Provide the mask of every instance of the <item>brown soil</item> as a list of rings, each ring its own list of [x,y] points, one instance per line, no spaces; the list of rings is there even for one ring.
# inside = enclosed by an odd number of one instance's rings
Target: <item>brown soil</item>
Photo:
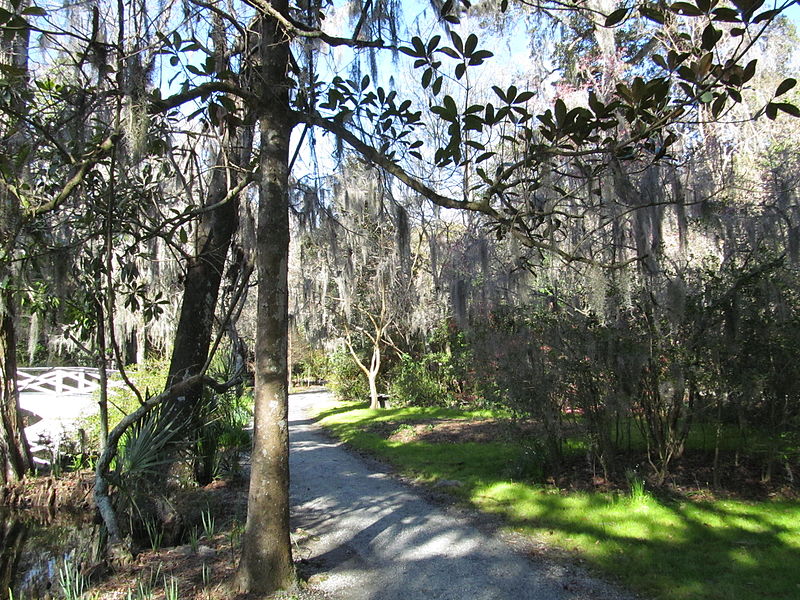
[[[474,420],[452,419],[444,419],[432,421],[421,422],[405,421],[386,421],[369,424],[368,430],[392,441],[407,442],[417,441],[436,444],[459,443],[487,443],[509,441],[537,432],[540,428],[537,424],[532,422],[485,419]]]

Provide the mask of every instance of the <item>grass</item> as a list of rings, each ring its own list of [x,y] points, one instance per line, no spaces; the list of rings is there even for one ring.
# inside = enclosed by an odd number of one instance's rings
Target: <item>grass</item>
[[[370,431],[370,425],[383,421],[421,422],[437,419],[467,419],[497,416],[485,411],[466,412],[452,409],[408,408],[373,411],[354,404],[343,404],[319,414],[321,424],[345,442],[387,460],[405,474],[429,483],[438,480],[458,480],[465,484],[448,490],[482,510],[504,516],[510,527],[573,554],[640,593],[661,600],[786,600],[800,598],[800,503],[789,501],[748,502],[728,500],[696,502],[655,498],[638,478],[631,478],[631,493],[566,493],[555,488],[515,479],[514,463],[519,461],[521,449],[512,443],[432,443],[390,441]]]

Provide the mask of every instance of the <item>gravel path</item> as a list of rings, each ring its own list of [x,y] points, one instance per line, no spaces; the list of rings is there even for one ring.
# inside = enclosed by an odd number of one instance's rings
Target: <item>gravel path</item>
[[[492,599],[581,600],[586,599],[631,600],[635,598],[586,575],[574,567],[538,562],[523,555],[484,527],[477,526],[473,517],[431,503],[420,491],[397,480],[378,464],[358,457],[322,433],[306,414],[307,408],[323,406],[333,401],[327,391],[292,395],[290,399],[290,412],[293,527],[299,531],[296,554],[304,558],[303,572],[310,577],[313,588],[331,598],[345,600],[477,600]]]

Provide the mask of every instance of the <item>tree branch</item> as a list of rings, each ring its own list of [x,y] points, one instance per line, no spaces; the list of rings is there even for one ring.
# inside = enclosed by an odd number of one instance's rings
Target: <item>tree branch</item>
[[[148,110],[148,114],[157,114],[162,113],[196,99],[214,93],[224,93],[239,97],[253,106],[257,106],[260,99],[260,97],[244,89],[226,82],[218,81],[211,81],[199,85],[183,92],[178,93],[163,99],[151,99],[149,103]]]
[[[266,0],[244,0],[247,4],[278,21],[287,33],[293,36],[314,39],[319,39],[331,46],[346,46],[354,48],[392,49],[392,46],[384,44],[383,40],[358,40],[351,38],[343,38],[330,35],[318,29],[312,29],[284,15],[277,10]]]

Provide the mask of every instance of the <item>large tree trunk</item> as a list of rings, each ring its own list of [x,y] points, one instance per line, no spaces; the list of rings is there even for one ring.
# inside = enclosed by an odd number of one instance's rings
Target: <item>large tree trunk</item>
[[[12,274],[10,266],[22,221],[20,198],[2,179],[0,183],[0,465],[2,471],[0,482],[4,483],[18,481],[31,467],[32,462],[19,411],[19,401],[16,377],[17,363]],[[11,107],[19,116],[27,113],[26,96],[22,91],[28,86],[28,57],[29,31],[24,28],[11,37],[4,36],[0,41],[0,63],[17,69],[12,83],[18,93],[12,94]],[[24,165],[18,165],[17,160],[27,141],[23,119],[16,119],[0,132],[3,141],[0,151],[8,160],[4,160],[8,168],[17,167],[11,178],[21,182],[25,171]],[[29,2],[24,0],[17,5],[20,12],[28,6]],[[7,4],[3,1],[0,6],[7,8]]]
[[[2,471],[0,482],[5,483],[20,481],[31,467],[31,460],[22,420],[19,413],[19,400],[16,379],[17,364],[16,359],[16,343],[13,313],[13,299],[10,291],[0,288],[0,422],[0,464]],[[0,281],[6,281],[4,274],[0,272]]]
[[[288,84],[286,70],[289,63],[288,40],[274,19],[262,17],[260,48],[263,104],[259,122],[261,141],[257,247],[258,291],[255,396],[255,425],[247,519],[241,560],[237,575],[237,585],[241,591],[264,593],[292,587],[295,582],[289,533],[289,465],[287,359],[288,317],[288,288],[287,275],[289,236],[288,189],[289,139],[292,127],[288,112]],[[272,2],[272,6],[283,14],[287,13],[286,1]]]
[[[167,383],[167,387],[189,376],[198,374],[207,361],[212,337],[221,281],[231,242],[238,226],[239,199],[237,194],[227,202],[203,214],[200,219],[195,240],[195,256],[189,260],[184,280],[184,292]],[[213,169],[204,206],[209,207],[217,205],[224,200],[241,179],[241,174],[250,160],[254,133],[254,121],[248,117],[242,126],[226,133],[227,124],[218,128],[222,138]],[[214,20],[212,35],[216,61],[220,69],[229,62],[230,57],[223,25],[217,16]],[[202,384],[190,390],[177,407],[189,416],[201,397]]]
[[[220,285],[230,244],[238,223],[238,199],[234,199],[202,215],[198,228],[196,255],[189,260],[185,277],[182,306],[176,333],[167,386],[199,372],[207,358],[211,340]],[[228,182],[229,178],[236,182],[236,169],[228,169],[225,156],[227,152],[220,149],[206,200],[206,207],[216,204],[225,198],[229,190]],[[191,390],[186,400],[188,406],[193,406],[200,394],[201,389]]]
[[[230,246],[238,225],[239,199],[235,196],[225,203],[203,214],[200,219],[196,242],[196,255],[189,260],[184,280],[183,298],[166,388],[190,376],[199,374],[207,360],[212,338],[221,282]],[[222,202],[239,181],[241,167],[247,163],[252,149],[253,124],[246,125],[226,139],[216,158],[205,206],[212,206]],[[197,419],[197,410],[203,391],[203,384],[198,384],[189,390],[186,396],[178,399],[168,410],[178,412],[177,421],[185,423]],[[194,465],[194,477],[200,485],[209,484],[213,476],[213,460],[201,452]],[[190,432],[199,432],[204,423],[197,422],[188,428]]]

